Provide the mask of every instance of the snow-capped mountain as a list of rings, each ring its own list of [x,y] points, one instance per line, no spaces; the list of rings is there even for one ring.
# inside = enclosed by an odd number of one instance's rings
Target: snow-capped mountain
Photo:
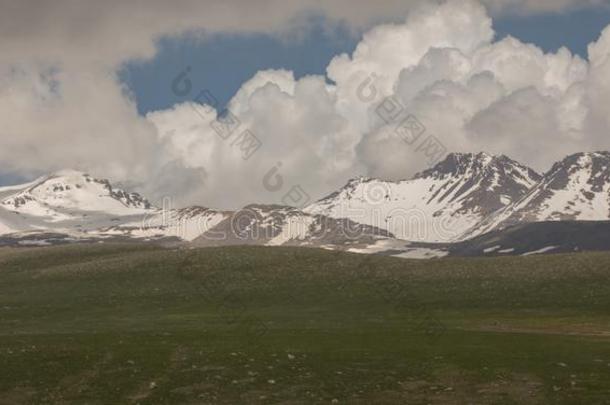
[[[601,221],[610,219],[610,152],[591,152],[571,155],[556,163],[530,191],[521,199],[497,212],[479,225],[473,234],[480,234],[495,229],[500,229],[519,223],[574,220],[579,221]]]
[[[410,180],[391,182],[367,178],[352,179],[344,188],[309,206],[304,211],[314,214],[320,214],[336,218],[344,218],[388,230],[398,238],[410,241],[431,242],[445,242],[459,240],[464,233],[476,226],[492,213],[522,198],[540,179],[540,175],[506,156],[493,156],[485,153],[473,154],[463,154],[453,153],[434,167],[419,174]]]
[[[450,154],[444,161],[408,180],[393,182],[361,177],[348,182],[346,186],[302,210],[286,206],[251,204],[238,211],[220,211],[198,206],[174,209],[164,201],[162,208],[156,207],[138,194],[116,188],[108,182],[77,171],[61,171],[26,184],[0,188],[0,244],[17,245],[109,240],[130,241],[151,240],[173,242],[189,242],[196,247],[240,244],[310,246],[364,253],[376,253],[405,257],[428,258],[449,255],[488,255],[529,253],[531,247],[536,252],[588,249],[604,249],[605,244],[596,243],[594,238],[586,243],[573,240],[574,228],[584,235],[593,230],[598,235],[606,235],[610,217],[610,152],[574,154],[557,163],[543,176],[507,157],[485,154]],[[562,221],[558,227],[552,223]]]
[[[154,206],[137,193],[130,193],[114,187],[106,180],[97,179],[85,173],[65,170],[23,185],[0,188],[0,235],[4,235],[6,243],[15,242],[40,244],[47,240],[63,242],[81,240],[164,240],[168,238],[189,242],[197,239],[197,245],[238,244],[297,245],[322,246],[332,248],[364,248],[378,240],[393,238],[387,231],[348,221],[307,214],[295,208],[280,206],[250,205],[237,212],[215,210],[197,206],[173,209],[170,201],[164,201],[162,209]]]
[[[346,219],[335,219],[320,215],[309,214],[295,208],[286,206],[253,204],[245,207],[224,220],[208,232],[195,239],[193,243],[198,246],[212,246],[242,244],[252,244],[272,246],[286,245],[297,246],[310,246],[345,249],[366,247],[379,241],[393,239],[393,235],[382,229],[356,223]]]
[[[111,186],[108,181],[96,179],[82,172],[64,170],[23,185],[0,188],[0,234],[27,231],[44,231],[51,230],[80,232],[112,224],[116,217],[123,217],[143,215],[151,209],[151,204],[137,193],[129,193]]]
[[[132,193],[113,187],[108,180],[97,179],[85,173],[71,170],[64,170],[23,185],[0,188],[0,235],[4,234],[24,232],[42,232],[63,233],[78,237],[116,237],[151,238],[174,237],[190,241],[222,220],[225,214],[204,208],[196,207],[175,210],[155,207],[138,193]]]
[[[15,187],[0,189],[0,196],[10,191],[18,191],[2,199],[1,203],[4,208],[17,212],[40,216],[49,216],[59,220],[66,217],[71,210],[104,212],[120,215],[133,212],[133,210],[146,210],[151,208],[151,204],[137,193],[128,193],[122,190],[113,188],[107,180],[96,179],[85,173],[74,171],[64,170],[37,180],[24,186],[20,189]]]

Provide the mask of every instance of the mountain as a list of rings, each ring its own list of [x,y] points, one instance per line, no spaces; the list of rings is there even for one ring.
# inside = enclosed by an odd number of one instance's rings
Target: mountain
[[[485,153],[471,154],[452,153],[434,167],[419,174],[410,180],[391,182],[367,178],[353,179],[340,190],[320,200],[306,208],[306,212],[338,218],[344,218],[388,230],[398,238],[410,241],[431,242],[446,242],[460,240],[463,234],[477,225],[491,214],[522,198],[542,177],[532,170],[505,156],[493,156]]]
[[[129,193],[111,186],[108,181],[94,178],[85,173],[65,170],[43,177],[25,185],[0,188],[0,234],[15,232],[49,230],[71,230],[76,232],[112,224],[115,217],[134,215],[142,215],[151,209],[151,204],[137,193]]]
[[[435,166],[416,175],[412,179],[394,182],[362,177],[351,180],[342,188],[302,210],[288,206],[252,204],[237,211],[225,211],[196,206],[174,209],[156,207],[140,195],[114,187],[110,182],[76,171],[61,171],[26,184],[0,188],[0,244],[14,246],[103,241],[152,241],[200,246],[245,245],[251,244],[273,246],[283,245],[316,247],[362,253],[372,253],[412,258],[430,258],[446,256],[478,256],[567,252],[577,250],[610,250],[606,242],[610,228],[610,152],[576,153],[557,163],[543,176],[507,157],[486,154],[454,153]]]
[[[472,230],[471,236],[521,223],[551,221],[601,221],[610,219],[610,152],[591,152],[571,155],[559,162],[555,163],[552,167],[534,187],[522,198],[495,213],[480,224],[476,229]]]
[[[221,222],[216,226],[193,241],[193,245],[198,246],[247,245],[251,244],[273,246],[285,245],[294,246],[305,246],[344,250],[365,248],[379,241],[393,240],[394,236],[385,230],[361,224],[345,219],[335,219],[320,215],[309,214],[292,207],[273,205],[252,204],[243,208]]]
[[[86,173],[70,170],[64,170],[23,185],[0,188],[0,235],[26,233],[30,235],[45,233],[57,235],[62,234],[78,238],[157,238],[172,237],[187,240],[191,240],[219,222],[226,215],[205,208],[193,207],[177,210],[170,210],[157,208],[139,194],[124,191],[113,186],[108,180],[95,178]]]
[[[219,211],[204,207],[195,206],[177,209],[155,207],[138,193],[130,193],[114,187],[106,180],[97,179],[85,173],[65,170],[23,185],[0,188],[0,243],[4,245],[34,245],[106,240],[111,241],[151,240],[162,241],[192,241],[196,245],[256,244],[263,245],[306,245],[336,249],[365,248],[379,240],[393,239],[387,231],[341,219],[334,219],[318,215],[311,215],[290,207],[267,205],[250,205],[238,211]]]
[[[151,204],[137,193],[128,193],[122,190],[113,188],[107,180],[100,180],[81,172],[64,170],[37,180],[21,187],[0,188],[0,196],[10,194],[1,200],[1,204],[5,209],[37,216],[47,216],[56,219],[62,219],[72,211],[97,211],[120,215],[137,210],[151,209]]]

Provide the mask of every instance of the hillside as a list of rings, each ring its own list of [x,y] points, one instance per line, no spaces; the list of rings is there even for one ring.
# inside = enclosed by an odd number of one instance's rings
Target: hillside
[[[572,253],[584,251],[610,251],[610,221],[548,221],[546,222],[524,223],[510,226],[502,230],[496,230],[463,242],[446,247],[452,255],[463,256],[528,255],[545,253],[549,254],[564,253]]]

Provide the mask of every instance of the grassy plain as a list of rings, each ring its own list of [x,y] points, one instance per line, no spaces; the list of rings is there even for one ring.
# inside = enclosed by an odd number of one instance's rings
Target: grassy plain
[[[97,244],[28,249],[0,249],[0,404],[369,404],[610,404],[610,253],[541,256],[417,261],[298,248],[235,247],[188,250],[170,250],[148,245],[111,245]]]

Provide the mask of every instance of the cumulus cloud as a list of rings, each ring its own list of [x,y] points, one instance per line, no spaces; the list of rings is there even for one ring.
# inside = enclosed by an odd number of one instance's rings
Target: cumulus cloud
[[[201,138],[198,145],[207,145],[205,151],[194,153],[192,145],[175,134],[172,138],[174,147],[203,158],[190,164],[214,172],[210,176],[249,200],[280,202],[281,193],[266,193],[260,182],[269,168],[279,164],[281,175],[317,197],[341,185],[348,177],[359,174],[390,179],[405,179],[431,163],[420,143],[430,134],[450,151],[487,151],[511,156],[543,172],[555,161],[574,151],[608,148],[605,100],[610,94],[607,78],[610,29],[591,48],[590,63],[562,48],[555,53],[545,53],[537,47],[511,38],[495,41],[491,18],[484,7],[473,1],[452,1],[433,7],[428,5],[409,15],[404,24],[379,25],[366,33],[352,55],[338,55],[328,66],[328,84],[324,77],[308,77],[297,80],[287,71],[262,71],[245,84],[230,103],[230,110],[263,141],[263,146],[249,162],[241,161],[231,144],[215,135],[208,122],[199,120],[197,132]],[[425,134],[407,139],[397,129],[404,118],[410,116],[425,128]],[[148,115],[154,123],[163,115],[167,128],[184,124],[184,116],[174,119],[171,110]],[[390,120],[379,112],[388,102],[402,112]],[[214,203],[220,203],[216,185],[209,188]]]
[[[6,170],[24,174],[74,167],[136,186],[154,198],[173,194],[177,204],[194,203],[232,209],[250,202],[300,203],[323,196],[357,174],[393,179],[407,178],[431,163],[421,141],[436,139],[449,151],[486,151],[506,154],[542,171],[569,152],[608,148],[610,85],[610,27],[589,47],[590,61],[585,61],[563,48],[551,54],[512,38],[495,41],[490,15],[507,12],[561,11],[571,7],[604,5],[608,2],[489,0],[483,5],[472,0],[436,3],[413,1],[349,1],[317,2],[258,0],[245,2],[208,1],[156,2],[84,3],[65,0],[53,3],[24,1],[4,6],[0,19],[0,116],[5,125],[0,130],[0,158]],[[154,56],[156,38],[198,31],[284,32],[302,15],[313,12],[346,22],[358,29],[400,13],[408,15],[403,22],[378,25],[365,32],[353,55],[339,55],[329,63],[326,76],[309,76],[296,80],[290,71],[261,71],[241,87],[229,104],[229,112],[216,110],[198,89],[190,89],[184,103],[139,117],[133,98],[116,77],[117,68],[125,61]],[[399,125],[414,119],[421,127],[418,134]],[[255,152],[245,147],[246,136],[259,142]],[[232,118],[234,128],[230,135],[223,132]],[[295,201],[295,189],[302,198]]]

